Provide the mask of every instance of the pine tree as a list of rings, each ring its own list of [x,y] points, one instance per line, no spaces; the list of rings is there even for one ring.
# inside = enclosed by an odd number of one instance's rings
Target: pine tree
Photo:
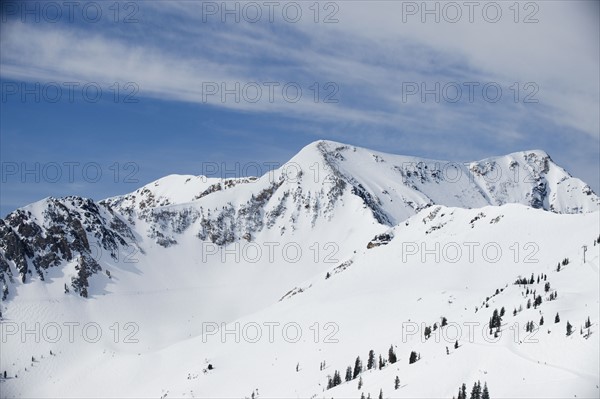
[[[417,355],[418,354],[414,351],[411,351],[409,358],[409,364],[413,364],[414,363],[418,360]]]
[[[364,393],[365,392],[361,393],[361,399],[365,399]]]
[[[542,315],[539,322],[539,324],[540,326],[544,324],[544,319]]]
[[[455,349],[458,349],[459,345],[458,341],[456,339],[454,346]]]
[[[590,328],[591,326],[591,321],[589,315],[585,323],[585,328]]]
[[[7,379],[7,371],[5,370],[3,374],[4,379]]]
[[[362,387],[363,383],[362,376],[360,376],[359,379],[358,385],[358,389],[359,391]]]
[[[443,327],[447,325],[447,319],[446,317],[442,317],[441,320],[441,327]]]
[[[427,326],[426,326],[424,330],[424,335],[425,339],[428,339],[430,337],[431,333],[431,327]]]
[[[502,317],[505,315],[505,309],[503,306],[500,311],[500,312],[499,316]]]
[[[388,360],[390,363],[391,364],[395,363],[397,361],[397,357],[394,351],[393,346],[392,344],[388,352]]]
[[[481,397],[481,399],[490,399],[489,393],[487,385],[487,383],[484,383],[484,386],[483,391]]]
[[[568,336],[572,334],[572,326],[569,321],[567,321],[566,330],[566,335]]]
[[[296,368],[296,372],[299,372],[299,363],[297,363]]]
[[[353,373],[353,378],[354,380],[357,376],[358,377],[362,370],[362,363],[359,356],[356,360],[355,363],[355,365]],[[358,385],[362,385],[362,378],[360,384]],[[359,388],[360,390],[360,387]]]
[[[559,323],[560,321],[559,313],[557,312],[556,316],[555,317],[555,323]]]
[[[381,388],[380,391],[378,398],[380,399],[383,399],[383,393]]]
[[[526,307],[528,309],[532,308],[531,307],[531,299],[528,299]]]
[[[396,376],[394,384],[395,390],[399,389],[400,384],[400,380],[398,376]]]
[[[463,382],[461,389],[461,391],[462,399],[467,399],[467,389],[465,384]]]
[[[381,370],[385,365],[381,355],[379,355],[379,370]]]
[[[370,350],[369,352],[367,365],[367,369],[370,370],[374,367],[375,359],[375,355],[373,350]]]
[[[346,371],[345,380],[347,382],[351,380],[352,380],[352,367],[350,366],[349,365]]]

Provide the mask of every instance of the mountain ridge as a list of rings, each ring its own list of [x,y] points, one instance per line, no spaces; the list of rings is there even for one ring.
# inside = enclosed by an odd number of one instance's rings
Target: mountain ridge
[[[14,211],[0,221],[0,280],[3,284],[3,298],[7,299],[16,278],[23,284],[35,273],[42,281],[48,269],[76,260],[76,273],[70,286],[82,296],[88,297],[88,279],[103,269],[92,254],[96,249],[113,255],[134,248],[141,252],[147,240],[165,248],[176,245],[187,235],[193,234],[199,241],[225,246],[241,240],[251,242],[265,236],[293,237],[295,229],[320,229],[333,235],[337,228],[331,224],[333,219],[353,217],[353,224],[360,226],[374,223],[386,228],[395,226],[423,209],[436,205],[470,208],[517,203],[557,213],[584,213],[598,210],[599,197],[585,184],[554,163],[546,152],[539,150],[523,151],[466,163],[449,162],[383,153],[332,141],[319,140],[305,146],[285,164],[258,177],[220,178],[186,175],[169,175],[145,185],[131,193],[95,202],[81,197],[47,198]]]

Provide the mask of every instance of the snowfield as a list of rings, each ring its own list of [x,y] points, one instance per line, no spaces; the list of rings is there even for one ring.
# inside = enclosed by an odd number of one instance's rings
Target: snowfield
[[[201,176],[168,176],[125,195],[96,202],[78,197],[47,198],[13,212],[0,222],[0,282],[3,286],[0,367],[0,397],[309,398],[385,398],[453,398],[465,382],[469,394],[475,382],[487,383],[491,398],[531,398],[599,397],[600,227],[599,199],[584,182],[571,176],[542,151],[527,151],[475,162],[446,162],[387,154],[329,141],[318,141],[306,147],[281,168],[255,178],[218,179]],[[373,350],[374,366],[369,368],[369,351]],[[413,350],[418,360],[408,362]],[[333,381],[337,370],[342,381]]]

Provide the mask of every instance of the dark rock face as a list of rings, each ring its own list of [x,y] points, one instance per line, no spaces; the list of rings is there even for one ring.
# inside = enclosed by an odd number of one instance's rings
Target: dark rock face
[[[393,238],[393,234],[389,233],[384,233],[374,237],[367,245],[367,249],[370,249],[379,246],[383,245],[387,245]]]
[[[20,209],[13,212],[0,222],[0,280],[3,284],[3,301],[9,296],[9,283],[13,283],[13,269],[15,269],[22,283],[35,271],[41,280],[45,280],[45,273],[48,268],[59,266],[64,262],[77,261],[77,276],[73,277],[72,284],[74,291],[87,298],[88,278],[102,269],[92,255],[91,241],[97,244],[101,250],[109,252],[114,258],[120,247],[124,247],[135,238],[133,233],[124,221],[109,208],[99,206],[91,200],[79,197],[67,197],[62,199],[48,198],[45,202],[40,217],[35,216],[28,210]]]

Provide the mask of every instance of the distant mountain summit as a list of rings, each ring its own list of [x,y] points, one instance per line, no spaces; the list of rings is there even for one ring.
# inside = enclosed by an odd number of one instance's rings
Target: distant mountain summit
[[[142,253],[148,245],[167,247],[205,242],[223,246],[242,240],[249,242],[267,237],[296,237],[320,231],[324,234],[349,235],[355,230],[369,231],[366,226],[393,227],[424,209],[434,205],[463,208],[477,208],[515,203],[560,214],[588,213],[599,210],[599,199],[589,186],[554,163],[548,154],[540,150],[525,151],[468,163],[442,161],[383,153],[331,141],[316,141],[306,146],[286,164],[261,176],[221,179],[202,176],[171,175],[148,184],[131,193],[96,202],[80,197],[48,198],[16,210],[0,221],[0,282],[3,286],[2,300],[8,299],[12,287],[37,277],[43,281],[49,269],[71,263],[70,283],[64,286],[87,298],[90,278],[102,269],[94,254],[99,250],[118,258],[119,252],[134,248]]]

